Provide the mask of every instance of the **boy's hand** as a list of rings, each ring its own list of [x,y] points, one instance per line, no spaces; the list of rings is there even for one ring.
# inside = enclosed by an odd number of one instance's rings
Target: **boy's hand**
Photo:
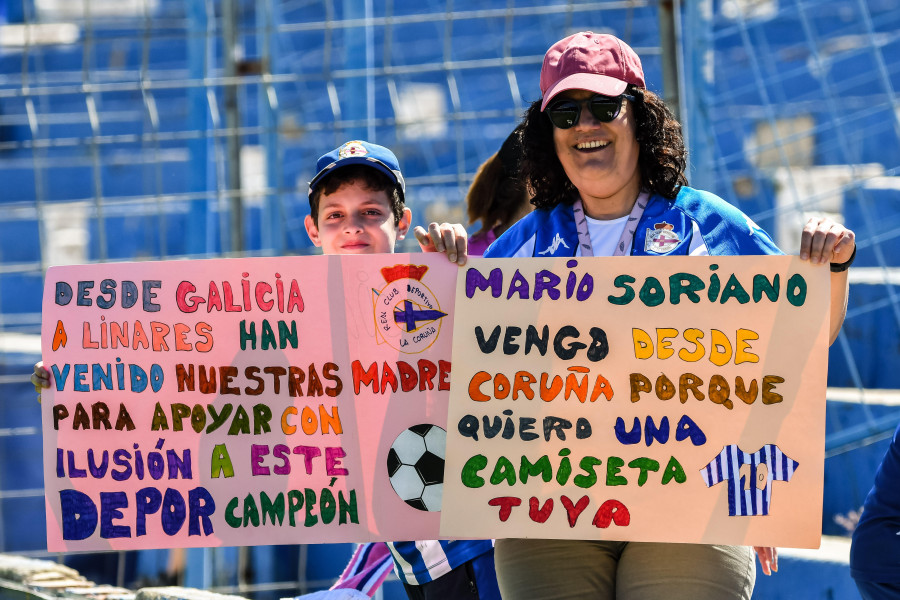
[[[467,232],[461,224],[453,224],[445,223],[439,224],[431,222],[427,231],[421,226],[415,227],[414,232],[416,238],[423,252],[442,252],[446,254],[449,260],[461,266],[466,263],[467,255]]]
[[[50,388],[50,373],[43,365],[42,361],[40,361],[34,365],[34,372],[31,376],[31,382],[35,387],[37,394],[37,401],[41,403],[41,394],[42,388]]]
[[[803,260],[808,260],[813,264],[833,263],[838,264],[847,262],[853,254],[855,246],[855,235],[853,231],[827,217],[811,217],[807,222],[801,234],[801,244],[799,256]]]

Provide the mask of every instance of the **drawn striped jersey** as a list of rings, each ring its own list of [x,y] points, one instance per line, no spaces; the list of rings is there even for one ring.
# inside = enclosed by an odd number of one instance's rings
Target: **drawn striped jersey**
[[[799,464],[783,453],[779,447],[773,444],[767,444],[753,454],[746,453],[734,444],[725,447],[719,455],[701,470],[702,479],[708,488],[725,480],[728,480],[729,516],[748,516],[767,515],[770,507],[773,481],[790,481]]]

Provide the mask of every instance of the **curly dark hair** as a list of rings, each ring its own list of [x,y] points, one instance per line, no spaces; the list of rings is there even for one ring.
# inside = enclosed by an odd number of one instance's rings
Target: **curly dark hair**
[[[677,195],[682,185],[687,185],[686,170],[686,153],[680,124],[659,96],[648,90],[629,85],[626,92],[634,97],[633,107],[636,123],[636,138],[639,145],[638,167],[640,172],[642,190],[672,199]],[[553,126],[548,118],[541,111],[542,100],[538,99],[528,108],[524,116],[522,139],[524,154],[521,173],[533,196],[532,203],[538,208],[550,209],[561,203],[572,203],[577,196],[577,191],[566,174],[556,154],[553,138]]]

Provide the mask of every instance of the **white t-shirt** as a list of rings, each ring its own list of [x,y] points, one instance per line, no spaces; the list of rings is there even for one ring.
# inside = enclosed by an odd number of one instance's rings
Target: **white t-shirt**
[[[628,220],[629,215],[610,220],[598,220],[585,215],[594,255],[599,257],[608,256],[613,256],[617,244],[624,230]],[[577,255],[582,256],[580,246],[577,251]]]

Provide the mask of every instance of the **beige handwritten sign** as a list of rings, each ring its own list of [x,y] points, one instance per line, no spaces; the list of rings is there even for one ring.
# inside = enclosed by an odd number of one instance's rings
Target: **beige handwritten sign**
[[[458,279],[441,535],[459,537],[534,537],[818,547],[821,532],[829,296],[829,271],[790,257],[700,257],[670,258],[619,257],[564,259],[473,259]]]

